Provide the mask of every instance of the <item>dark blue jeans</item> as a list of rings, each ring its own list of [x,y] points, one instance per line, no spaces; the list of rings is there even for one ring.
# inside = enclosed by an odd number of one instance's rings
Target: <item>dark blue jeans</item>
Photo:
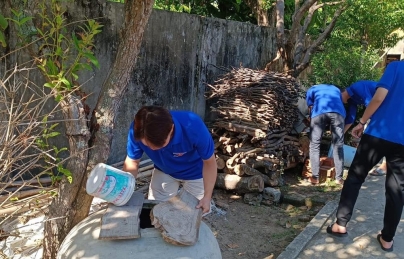
[[[353,212],[354,206],[358,197],[360,188],[368,174],[369,171],[385,156],[387,164],[387,172],[385,186],[385,192],[386,202],[385,206],[383,228],[381,232],[383,240],[390,242],[395,235],[402,214],[404,203],[404,145],[391,142],[365,134],[363,134],[352,163],[349,169],[347,178],[342,189],[340,200],[336,215],[337,217],[337,224],[345,227],[350,220]]]
[[[336,173],[336,180],[341,180],[343,176],[343,162],[344,155],[343,151],[344,139],[344,120],[343,116],[337,113],[324,113],[312,118],[310,124],[310,160],[312,175],[313,178],[318,179],[319,175],[320,163],[320,146],[322,135],[324,131],[327,124],[331,126],[332,137],[333,151],[333,156],[335,165]]]

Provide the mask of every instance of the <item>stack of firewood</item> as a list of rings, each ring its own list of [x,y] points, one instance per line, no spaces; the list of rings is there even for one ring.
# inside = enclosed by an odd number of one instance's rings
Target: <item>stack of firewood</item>
[[[215,101],[211,108],[213,113],[217,115],[211,127],[211,132],[215,142],[216,160],[220,170],[216,184],[216,187],[236,191],[240,193],[261,192],[265,186],[280,186],[284,184],[282,177],[283,170],[294,167],[298,162],[302,162],[302,152],[297,135],[293,135],[293,125],[299,120],[297,104],[298,98],[302,95],[302,91],[295,78],[279,73],[241,68],[234,69],[210,86],[207,97]]]

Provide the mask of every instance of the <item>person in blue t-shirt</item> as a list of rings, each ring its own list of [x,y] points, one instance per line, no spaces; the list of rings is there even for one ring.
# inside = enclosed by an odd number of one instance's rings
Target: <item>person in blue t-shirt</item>
[[[376,92],[376,88],[377,82],[373,81],[366,80],[362,80],[354,83],[347,88],[342,91],[341,94],[343,102],[348,104],[348,108],[345,120],[344,133],[348,130],[355,120],[357,112],[358,106],[363,105],[367,106],[370,102]]]
[[[369,170],[380,161],[382,157],[386,157],[387,167],[385,190],[386,201],[384,212],[383,228],[377,238],[382,250],[387,251],[393,251],[393,239],[400,221],[404,205],[404,130],[404,104],[403,100],[404,92],[404,61],[396,61],[390,63],[387,67],[378,83],[376,92],[358,123],[352,131],[353,137],[361,137],[361,139],[343,187],[336,215],[337,219],[335,223],[327,227],[327,233],[336,236],[347,236],[346,224],[350,221],[359,192]],[[369,124],[364,133],[364,125],[369,118],[372,118]]]
[[[127,144],[127,156],[124,162],[123,170],[131,173],[136,177],[138,173],[139,163],[143,153],[146,153],[153,162],[155,167],[152,176],[148,195],[148,199],[153,200],[165,201],[176,195],[181,184],[184,189],[200,200],[197,208],[202,208],[203,213],[210,212],[210,204],[217,175],[217,166],[214,154],[214,142],[206,126],[200,117],[195,113],[184,111],[171,111],[159,106],[144,106],[137,113],[134,120],[130,126]]]
[[[376,91],[377,87],[377,82],[368,80],[361,80],[354,83],[347,88],[342,91],[341,94],[343,102],[348,104],[348,108],[347,115],[345,119],[345,125],[344,132],[348,131],[352,124],[355,120],[357,111],[359,105],[363,105],[367,107],[374,95]],[[380,166],[371,172],[370,171],[370,175],[377,176],[381,176],[386,174],[387,168],[385,158]]]
[[[344,125],[344,120],[346,113],[341,97],[340,89],[333,85],[319,84],[309,88],[306,94],[306,101],[309,108],[310,122],[310,160],[312,175],[310,179],[311,183],[315,185],[319,183],[320,157],[320,144],[323,132],[327,124],[331,126],[333,150],[333,156],[336,169],[336,182],[339,184],[343,184],[343,165]]]

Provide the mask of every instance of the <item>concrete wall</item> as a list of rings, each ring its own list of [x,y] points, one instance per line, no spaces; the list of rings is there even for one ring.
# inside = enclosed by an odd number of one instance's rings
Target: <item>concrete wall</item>
[[[137,60],[136,68],[129,83],[127,91],[123,98],[116,120],[111,155],[107,163],[122,161],[126,155],[126,148],[127,132],[137,110],[144,105],[161,105],[171,109],[193,110],[203,118],[209,117],[209,108],[206,104],[205,95],[206,85],[214,82],[222,74],[227,73],[226,69],[242,66],[254,69],[263,68],[267,62],[275,56],[276,36],[276,31],[270,28],[257,26],[250,24],[158,10],[153,10],[145,32],[140,53]],[[100,69],[81,75],[82,90],[91,95],[86,99],[91,111],[95,107],[102,86],[113,63],[118,46],[119,33],[123,26],[124,5],[103,0],[91,0],[89,1],[74,1],[68,3],[66,16],[69,22],[80,20],[84,17],[96,18],[104,25],[102,33],[97,36],[95,52],[100,64]],[[32,8],[26,8],[27,11],[35,11],[35,0],[30,1]],[[64,139],[58,143],[64,146],[69,146]],[[41,81],[38,76],[37,83],[42,86]]]
[[[212,83],[222,74],[227,72],[220,68],[227,68],[243,66],[250,68],[263,68],[268,60],[275,56],[275,30],[244,23],[157,10],[153,10],[144,35],[141,51],[138,57],[136,69],[129,84],[127,92],[122,101],[116,121],[112,146],[112,153],[107,163],[122,161],[126,155],[126,142],[128,128],[137,110],[144,105],[160,105],[173,109],[192,110],[205,119],[206,103],[205,96],[206,83]],[[93,73],[91,81],[84,85],[85,92],[93,94],[88,100],[92,109],[95,105],[99,90],[113,61],[117,46],[117,34],[123,21],[123,4],[106,3],[104,7],[105,13],[112,22],[106,27],[101,39],[97,44],[97,56],[101,65],[101,69]]]

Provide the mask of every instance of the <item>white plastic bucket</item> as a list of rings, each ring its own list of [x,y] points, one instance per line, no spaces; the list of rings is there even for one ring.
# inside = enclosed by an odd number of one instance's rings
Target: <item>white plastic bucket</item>
[[[356,148],[355,148],[351,146],[345,145],[343,146],[344,154],[344,166],[346,167],[350,167],[351,165],[356,152]],[[333,157],[333,145],[331,145],[331,146],[328,153],[328,157]]]
[[[94,167],[89,176],[86,185],[86,190],[88,194],[105,200],[112,203],[117,206],[121,206],[127,203],[131,197],[135,189],[135,184],[136,180],[132,174],[123,171],[102,163],[99,163]]]

